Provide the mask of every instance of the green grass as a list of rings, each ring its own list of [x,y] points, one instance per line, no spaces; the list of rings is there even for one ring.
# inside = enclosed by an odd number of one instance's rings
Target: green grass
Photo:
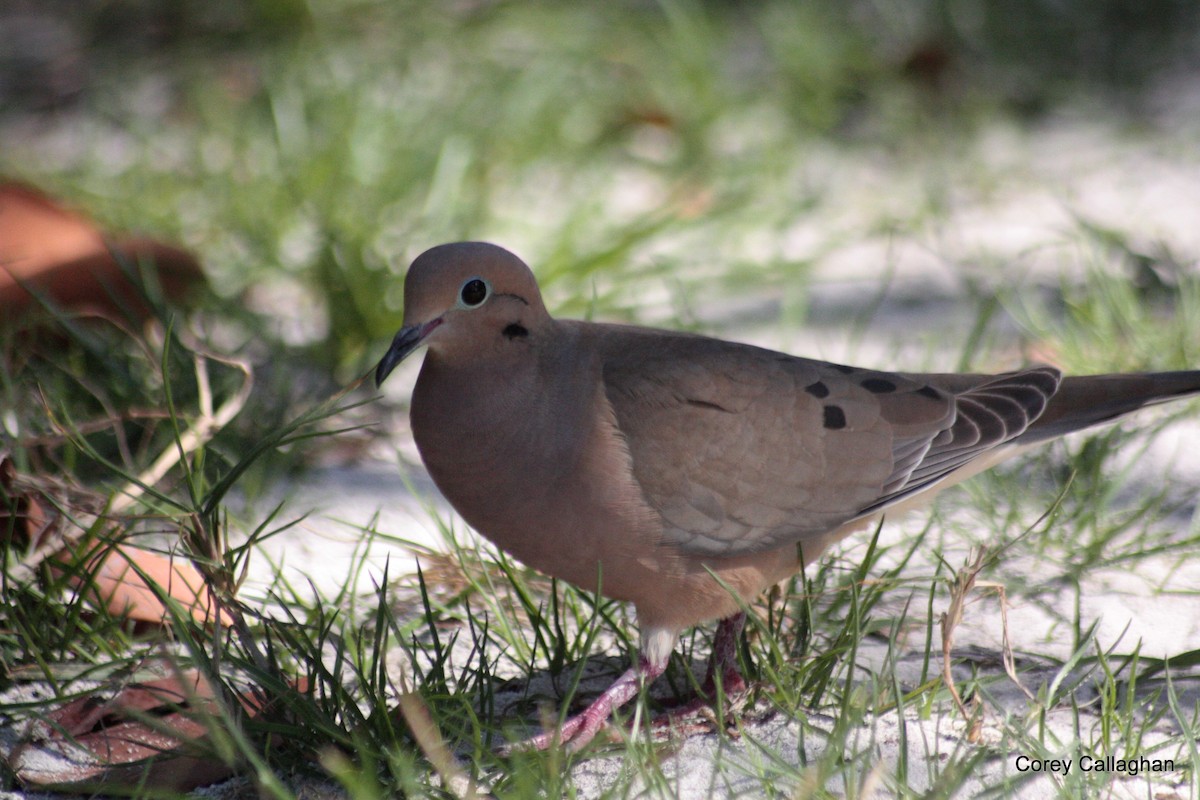
[[[921,342],[920,367],[1007,368],[1026,351],[1048,353],[1071,372],[1200,366],[1200,285],[1167,241],[1148,248],[1141,230],[1108,227],[1079,213],[1060,241],[1065,279],[1017,279],[1036,255],[955,250],[945,227],[961,204],[982,206],[1026,179],[987,151],[987,133],[1050,124],[1072,93],[1122,106],[1178,41],[1163,33],[1151,58],[1131,59],[1109,16],[1029,7],[1019,19],[1064,45],[1030,54],[998,11],[968,24],[941,2],[890,12],[860,4],[770,2],[749,7],[675,0],[652,4],[262,3],[181,5],[179,24],[195,34],[163,48],[102,39],[87,53],[94,70],[76,107],[38,120],[57,135],[0,140],[0,171],[48,188],[117,230],[141,230],[184,241],[201,255],[212,285],[190,310],[163,308],[150,332],[45,313],[59,338],[30,338],[26,324],[5,318],[0,326],[2,445],[22,473],[60,481],[80,509],[102,510],[164,453],[187,449],[187,456],[125,509],[130,533],[156,547],[183,547],[225,599],[246,604],[232,633],[215,635],[179,613],[171,629],[146,632],[91,608],[64,587],[65,575],[11,580],[17,553],[6,547],[0,607],[0,691],[38,679],[58,701],[135,673],[143,658],[161,654],[221,676],[229,694],[212,726],[214,751],[272,797],[292,797],[302,778],[332,779],[352,798],[462,796],[430,781],[464,775],[500,797],[573,796],[579,758],[560,753],[496,755],[494,747],[558,716],[622,669],[637,648],[629,611],[528,572],[429,507],[445,547],[424,557],[422,575],[383,575],[375,592],[318,598],[281,572],[265,598],[238,594],[239,578],[263,537],[288,532],[302,497],[242,519],[234,495],[255,497],[333,447],[361,449],[382,410],[361,390],[325,403],[376,359],[400,320],[402,269],[424,246],[468,236],[510,244],[534,265],[554,312],[739,334],[746,317],[724,301],[776,304],[749,322],[785,340],[819,327],[857,345]],[[1012,771],[1010,753],[1122,752],[1132,744],[1178,759],[1193,796],[1199,771],[1195,644],[1182,642],[1171,667],[1097,631],[1090,575],[1185,565],[1200,546],[1191,489],[1134,468],[1147,438],[1121,429],[1067,444],[980,477],[943,499],[926,527],[888,528],[835,554],[754,606],[741,656],[754,684],[745,716],[720,725],[719,780],[750,780],[766,797],[951,796],[980,769],[994,797],[1015,792],[1029,779]],[[1014,654],[1032,699],[1016,700],[992,650],[955,649],[955,683],[987,734],[973,743],[941,677],[939,621],[973,544],[992,554],[979,578],[1005,585],[1010,602],[1056,615],[1053,642]],[[646,721],[663,702],[689,693],[710,646],[711,627],[686,636],[657,695],[621,712],[637,732],[586,753],[615,764],[607,797],[670,793],[678,784],[670,745],[649,738]],[[895,242],[956,262],[950,300],[968,319],[966,330],[938,319],[917,331],[891,318],[928,298],[889,248]],[[881,245],[879,270],[847,302],[826,265],[859,244]],[[243,412],[194,450],[180,445],[204,410],[239,398],[243,364],[255,375]],[[904,67],[907,58],[930,41],[953,52],[952,70],[932,84]],[[1166,0],[1153,4],[1128,40],[1142,40],[1189,13]],[[967,628],[998,616],[996,593],[981,586],[966,607]],[[264,714],[248,719],[230,698],[253,685],[275,700]],[[1075,774],[1058,785],[1063,798],[1099,792],[1102,776]],[[355,572],[367,571],[366,544],[408,534],[366,525]],[[781,752],[763,731],[793,725],[793,751]],[[889,736],[901,741],[898,763],[881,763],[876,745]],[[1153,142],[1158,132],[1120,120],[1112,125]],[[4,713],[39,714],[42,701]],[[1164,575],[1161,592],[1188,591]]]

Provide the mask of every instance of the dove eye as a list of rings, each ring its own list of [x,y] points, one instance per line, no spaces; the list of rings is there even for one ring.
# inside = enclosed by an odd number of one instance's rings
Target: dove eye
[[[490,287],[488,283],[481,278],[471,278],[464,283],[460,290],[459,302],[463,307],[472,308],[479,306],[487,299],[490,294]]]

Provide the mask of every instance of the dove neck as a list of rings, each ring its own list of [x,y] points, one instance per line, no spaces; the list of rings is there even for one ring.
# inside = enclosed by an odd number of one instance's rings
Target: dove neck
[[[596,391],[595,379],[588,380],[588,368],[582,369],[570,336],[532,337],[525,351],[511,358],[480,359],[471,364],[443,358],[433,351],[427,354],[414,390],[411,414],[414,437],[426,465],[444,495],[460,509],[497,502],[495,487],[489,497],[477,496],[483,486],[504,486],[527,496],[531,487],[551,488],[563,471],[577,460],[589,427],[586,417],[591,408],[590,394]]]

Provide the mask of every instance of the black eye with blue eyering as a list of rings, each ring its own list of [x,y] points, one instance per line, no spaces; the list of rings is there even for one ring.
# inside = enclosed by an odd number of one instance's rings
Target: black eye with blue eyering
[[[480,278],[471,278],[461,286],[459,300],[464,307],[473,308],[482,304],[488,297],[490,293],[490,288],[486,281]]]

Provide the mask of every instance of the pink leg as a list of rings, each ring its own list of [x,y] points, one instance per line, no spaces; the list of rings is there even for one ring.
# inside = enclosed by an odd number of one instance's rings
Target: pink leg
[[[522,742],[501,749],[501,754],[517,749],[547,749],[558,743],[564,744],[568,752],[578,751],[589,743],[615,710],[636,696],[643,684],[649,684],[666,669],[671,648],[668,644],[658,664],[653,662],[643,654],[639,655],[637,666],[627,670],[582,712],[568,719],[557,729],[545,731]],[[739,637],[745,622],[745,613],[739,613],[719,621],[701,697],[667,715],[656,718],[653,723],[656,727],[668,724],[705,706],[715,696],[717,675],[721,675],[722,687],[727,694],[742,691],[747,686],[738,668],[736,656]]]
[[[739,613],[721,620],[716,631],[704,682],[699,696],[655,718],[652,723],[654,727],[667,727],[711,704],[716,698],[716,676],[720,674],[723,692],[728,696],[746,690],[746,683],[738,667],[736,656],[739,636],[745,625],[745,613]]]
[[[743,690],[747,686],[737,664],[737,654],[738,640],[744,627],[746,616],[743,612],[721,620],[717,629],[702,691],[706,695],[710,697],[715,693],[718,670],[721,677],[724,691],[731,693]]]
[[[637,695],[643,682],[650,683],[664,671],[666,666],[665,660],[660,664],[653,664],[643,656],[639,656],[638,665],[627,670],[607,689],[582,712],[566,720],[559,729],[546,731],[518,744],[515,748],[547,749],[557,742],[565,744],[568,752],[575,752],[589,743],[613,712]]]

